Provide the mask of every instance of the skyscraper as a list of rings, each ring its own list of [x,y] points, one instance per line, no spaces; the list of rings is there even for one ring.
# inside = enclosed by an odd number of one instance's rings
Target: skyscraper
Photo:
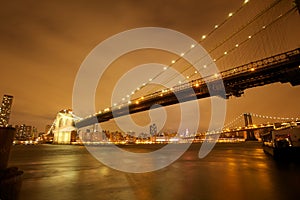
[[[157,133],[157,127],[155,123],[152,125],[150,125],[150,134],[151,136],[155,136]]]
[[[8,126],[11,110],[12,103],[13,97],[13,96],[8,95],[4,95],[3,98],[0,110],[0,127],[6,127]]]

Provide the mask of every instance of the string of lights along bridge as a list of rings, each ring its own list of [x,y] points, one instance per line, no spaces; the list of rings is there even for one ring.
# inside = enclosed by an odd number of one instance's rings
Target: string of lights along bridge
[[[282,7],[281,1],[274,1],[269,5],[267,6],[254,16],[245,23],[247,24],[242,24],[237,28],[235,32],[231,33],[223,39],[220,43],[216,43],[213,47],[209,47],[210,50],[208,52],[210,56],[216,52],[213,61],[218,62],[230,57],[231,53],[235,58],[234,52],[250,43],[254,40],[254,43],[256,43],[254,39],[258,37],[268,30],[275,26],[280,19],[284,20],[287,15],[294,11],[296,7],[292,7],[286,11],[277,13],[276,17],[272,16],[268,20],[264,20],[259,27],[254,30],[256,31],[251,31],[251,34],[244,34],[241,32],[252,26],[257,21],[259,21],[261,17],[263,17],[277,7]],[[113,104],[113,107],[120,106],[124,104],[130,104],[133,102],[131,97],[137,93],[142,93],[141,90],[146,87],[150,85],[156,79],[170,68],[175,66],[179,61],[184,60],[185,56],[192,52],[197,45],[202,44],[211,37],[213,38],[213,34],[218,30],[222,29],[230,19],[239,14],[245,8],[249,1],[244,1],[241,7],[234,12],[230,12],[223,22],[218,25],[214,25],[213,29],[206,35],[202,35],[201,39],[199,40],[197,44],[190,44],[190,48],[185,52],[181,53],[180,57],[171,61],[169,66],[163,67],[162,71],[155,76],[150,78],[144,83],[128,94],[119,102]],[[205,60],[208,55],[199,58],[195,63],[191,63],[186,66],[180,66],[179,70],[183,75],[186,71],[185,80],[178,80],[178,84],[189,82],[192,78],[196,79],[200,77],[199,76],[198,70],[194,70],[194,65],[200,62]],[[149,94],[156,92],[160,88],[152,88],[143,93]],[[164,84],[174,80],[179,75],[175,74],[167,79]],[[201,70],[207,70],[212,63],[203,63]],[[232,40],[240,33],[244,35],[240,38],[232,43]],[[228,47],[221,48],[227,43],[229,43]],[[220,53],[217,51],[220,49],[226,49]],[[102,111],[107,111],[111,108],[107,108]],[[141,96],[142,101],[144,96]]]
[[[179,56],[172,60],[168,66],[163,67],[161,71],[137,87],[111,106],[84,118],[77,118],[75,121],[76,128],[80,128],[87,127],[96,123],[104,122],[114,118],[130,114],[149,110],[153,104],[158,104],[164,106],[168,106],[181,102],[210,97],[212,93],[226,99],[232,96],[239,97],[243,94],[246,89],[265,85],[277,82],[285,83],[289,82],[293,86],[300,85],[300,51],[299,46],[293,41],[288,41],[289,36],[296,33],[287,31],[286,26],[293,27],[294,18],[299,17],[299,1],[285,0],[252,1],[246,0],[241,3],[241,6],[234,11],[228,13],[220,23],[211,25],[211,30],[204,34],[200,34],[200,38],[197,44],[189,44],[189,48]],[[207,50],[208,54],[199,58],[193,63],[186,63],[185,58],[194,50],[197,45],[201,45]],[[167,88],[157,85],[151,84],[172,68],[176,69],[182,76],[176,74],[168,73],[169,75],[162,84],[172,83],[173,87]],[[201,77],[202,71],[208,71],[215,62],[221,72],[211,74],[205,77]],[[205,62],[207,56],[212,57],[213,63],[209,63]],[[225,93],[220,92],[222,85],[225,89]],[[202,67],[195,69],[196,64]],[[70,116],[74,117],[76,113]],[[256,117],[261,115],[252,115]]]
[[[215,94],[221,94],[218,91],[224,83],[226,93],[222,98],[227,98],[233,95],[238,97],[242,95],[245,89],[264,85],[276,82],[289,82],[294,86],[300,84],[298,78],[300,74],[300,49],[295,49],[295,50],[287,52],[261,60],[237,67],[236,68],[224,71],[219,74],[215,74],[211,76],[194,80],[174,87],[174,88],[159,91],[138,99],[134,99],[134,103],[129,102],[128,106],[120,106],[113,108],[108,108],[103,111],[96,114],[85,119],[80,120],[76,124],[77,127],[81,127],[91,125],[90,117],[97,117],[98,122],[103,122],[113,118],[148,110],[155,104],[159,104],[165,106],[187,101],[192,100],[196,94],[197,99],[209,97],[213,90]],[[223,82],[219,82],[222,78]],[[190,88],[194,88],[191,92]]]

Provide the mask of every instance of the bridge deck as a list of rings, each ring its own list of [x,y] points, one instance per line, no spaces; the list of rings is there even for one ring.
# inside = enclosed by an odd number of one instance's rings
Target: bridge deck
[[[300,85],[300,48],[297,49],[269,57],[237,67],[223,71],[219,74],[215,74],[185,83],[166,90],[161,91],[150,94],[142,98],[132,100],[131,105],[125,104],[111,108],[109,111],[95,114],[95,115],[76,122],[76,126],[78,128],[94,124],[96,122],[102,122],[107,121],[113,118],[148,110],[155,104],[166,106],[183,102],[214,96],[220,96],[227,99],[230,96],[241,96],[245,89],[261,86],[277,82],[285,83],[290,82],[292,86]]]

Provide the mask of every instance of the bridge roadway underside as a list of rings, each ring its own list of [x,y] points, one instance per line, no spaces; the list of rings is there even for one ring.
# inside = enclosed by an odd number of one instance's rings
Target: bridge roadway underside
[[[239,97],[243,92],[246,89],[269,84],[277,82],[285,83],[289,82],[292,86],[296,86],[300,84],[300,55],[296,55],[293,59],[283,63],[279,63],[267,68],[256,69],[255,71],[246,72],[242,74],[237,75],[228,77],[223,79],[224,84],[226,89],[226,96],[235,96]]]
[[[99,123],[110,120],[110,119],[127,115],[152,109],[159,107],[158,105],[165,106],[171,105],[188,101],[214,96],[219,96],[223,98],[227,98],[231,96],[240,97],[244,92],[244,90],[277,82],[285,83],[290,82],[292,86],[300,85],[300,53],[297,54],[291,56],[286,61],[273,64],[267,67],[261,67],[253,68],[253,70],[247,70],[241,73],[235,74],[198,85],[192,84],[190,87],[184,88],[174,92],[163,93],[152,98],[145,99],[139,103],[133,103],[128,106],[99,114],[89,118],[84,119],[76,123],[76,127],[79,128],[91,125],[99,122]],[[248,64],[258,63],[258,61]],[[299,48],[297,52],[300,52]]]

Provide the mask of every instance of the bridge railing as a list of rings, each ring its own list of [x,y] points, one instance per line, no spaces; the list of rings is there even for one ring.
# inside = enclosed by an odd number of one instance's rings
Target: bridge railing
[[[235,75],[238,75],[247,72],[255,71],[255,70],[271,66],[273,66],[276,64],[283,63],[287,61],[292,57],[296,55],[300,55],[300,48],[294,50],[279,54],[253,62],[233,68],[223,71],[219,74],[213,74],[209,76],[193,80],[183,84],[177,85],[172,88],[159,91],[150,94],[145,96],[144,99],[154,98],[157,97],[162,96],[169,93],[176,92],[189,88],[189,87],[200,86],[207,83],[218,80]]]
[[[124,103],[116,106],[110,107],[112,108],[106,111],[112,111],[127,106],[131,104],[137,104],[143,101],[150,100],[156,98],[162,97],[171,93],[179,92],[192,87],[201,87],[206,86],[207,83],[233,76],[239,75],[246,72],[253,72],[259,69],[265,68],[289,61],[293,57],[300,54],[300,48],[294,50],[279,54],[269,57],[253,62],[226,70],[219,73],[197,79],[181,84],[175,86],[171,88],[163,89],[147,95],[134,99],[128,103]]]
[[[224,78],[235,75],[238,75],[245,72],[250,71],[248,72],[254,71],[257,69],[259,69],[271,66],[288,61],[292,57],[296,55],[300,55],[300,50],[299,48],[294,50],[276,55],[271,57],[266,58],[237,67],[221,72],[222,78]]]

